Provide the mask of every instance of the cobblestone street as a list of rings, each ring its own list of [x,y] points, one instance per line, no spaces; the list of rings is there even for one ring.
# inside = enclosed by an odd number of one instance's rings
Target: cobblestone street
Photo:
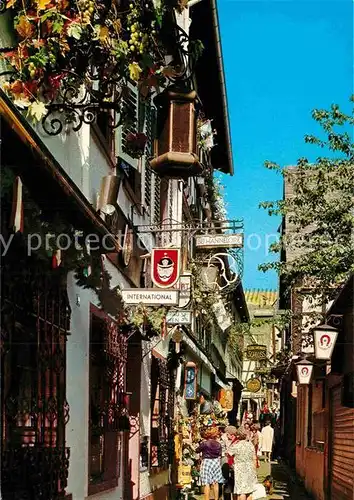
[[[273,462],[270,464],[262,461],[258,473],[259,482],[262,483],[265,477],[270,474],[273,478],[274,482],[274,490],[272,494],[267,496],[267,500],[284,500],[288,499],[293,500],[310,500],[311,498],[300,484],[296,481],[295,477],[289,468],[285,464],[281,463]],[[196,496],[194,500],[203,500],[203,495],[201,496]]]

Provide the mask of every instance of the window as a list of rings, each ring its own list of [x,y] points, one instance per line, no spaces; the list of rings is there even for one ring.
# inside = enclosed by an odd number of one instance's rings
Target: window
[[[310,385],[308,395],[309,399],[308,410],[308,423],[307,446],[316,448],[323,451],[324,447],[325,439],[326,412],[325,407],[325,382],[322,380],[317,380],[316,382]]]
[[[151,370],[151,468],[161,468],[166,469],[171,462],[172,436],[172,430],[174,411],[174,403],[173,390],[169,390],[173,385],[166,361],[162,359],[158,359],[153,356]]]
[[[312,442],[312,446],[322,451],[324,450],[325,438],[326,410],[319,410],[321,411],[314,412],[312,418],[313,431]]]
[[[313,388],[311,383],[308,387],[308,404],[307,425],[307,446],[311,446],[312,444],[312,406]]]
[[[69,451],[65,446],[65,426],[69,417],[69,408],[66,398],[66,378],[65,374],[67,333],[70,321],[70,309],[66,292],[59,274],[54,272],[48,273],[43,272],[40,263],[33,257],[21,259],[20,249],[2,259],[2,326],[1,330],[2,350],[1,376],[2,380],[1,401],[1,422],[2,438],[1,442],[2,482],[1,486],[2,498],[23,498],[24,492],[34,498],[44,498],[52,500],[65,496],[66,480],[69,461]],[[18,269],[19,262],[26,266],[26,274]]]
[[[125,388],[126,348],[124,337],[120,335],[117,325],[98,310],[92,308],[90,336],[89,388],[90,405],[89,426],[89,495],[113,488],[117,486],[120,473],[120,447],[119,432],[123,409],[121,405]]]

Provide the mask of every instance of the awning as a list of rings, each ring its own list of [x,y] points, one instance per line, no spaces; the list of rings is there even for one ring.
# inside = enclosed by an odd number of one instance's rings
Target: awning
[[[185,335],[183,339],[183,341],[187,344],[190,349],[204,364],[214,375],[215,373],[215,369],[206,356],[198,347],[196,344],[189,336]]]

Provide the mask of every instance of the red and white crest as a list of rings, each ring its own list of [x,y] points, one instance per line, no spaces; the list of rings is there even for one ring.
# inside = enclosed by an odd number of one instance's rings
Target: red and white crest
[[[151,277],[154,284],[161,288],[168,288],[173,286],[178,280],[180,272],[180,249],[153,249],[151,256]]]

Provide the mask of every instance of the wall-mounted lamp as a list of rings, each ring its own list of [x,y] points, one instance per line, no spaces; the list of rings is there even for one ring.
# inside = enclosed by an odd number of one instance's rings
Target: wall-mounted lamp
[[[305,359],[299,362],[294,366],[296,366],[298,382],[301,385],[307,385],[310,383],[312,375],[313,369],[313,364],[307,360]]]
[[[117,202],[118,194],[121,181],[121,171],[117,169],[117,175],[109,175],[102,178],[99,197],[98,204],[98,209],[102,212],[107,215],[111,215],[114,213]]]
[[[321,360],[330,360],[332,355],[333,351],[338,335],[338,329],[326,324],[323,324],[318,326],[313,329],[314,344],[315,354],[316,359]]]

